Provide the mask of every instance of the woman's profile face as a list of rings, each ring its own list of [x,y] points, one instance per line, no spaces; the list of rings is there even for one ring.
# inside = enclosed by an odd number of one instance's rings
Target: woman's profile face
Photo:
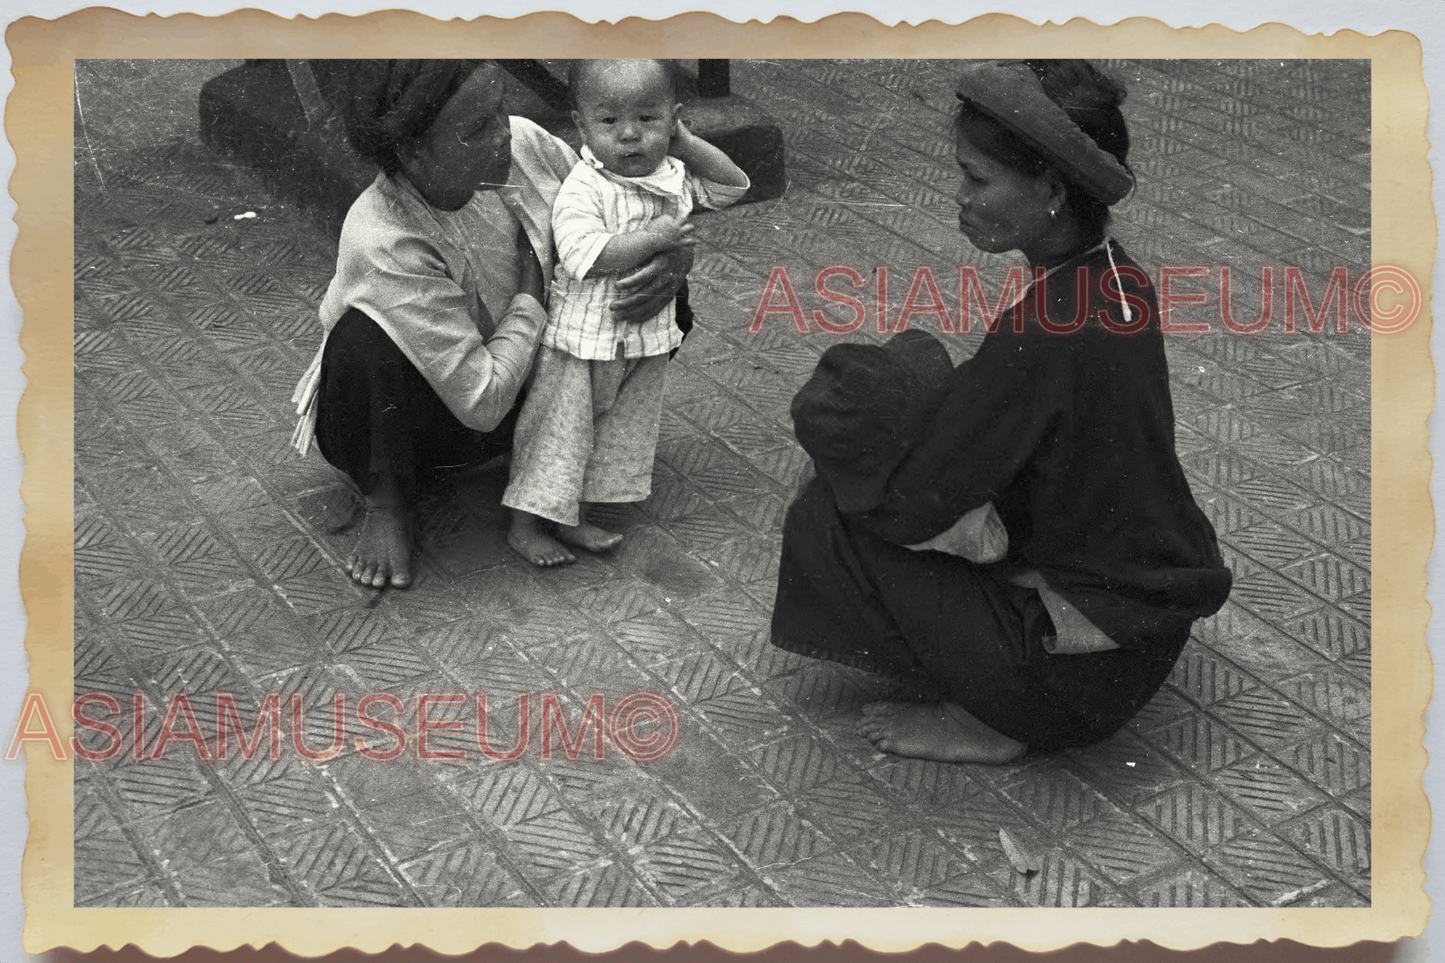
[[[502,107],[503,85],[500,68],[488,63],[477,67],[441,110],[432,125],[403,164],[407,174],[433,203],[445,209],[455,209],[465,204],[477,190],[496,190],[506,183],[511,163],[510,122]]]
[[[960,207],[959,230],[978,249],[993,253],[1015,250],[1028,251],[1036,241],[1051,231],[1050,204],[1055,203],[1053,183],[1046,174],[1031,175],[998,161],[975,146],[964,131],[956,134],[956,159],[963,179],[955,199]]]

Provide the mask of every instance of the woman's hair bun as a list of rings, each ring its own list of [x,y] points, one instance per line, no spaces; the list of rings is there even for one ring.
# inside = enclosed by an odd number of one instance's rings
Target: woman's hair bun
[[[1071,119],[1101,147],[1127,166],[1129,139],[1121,107],[1127,96],[1127,88],[1120,81],[1083,59],[1037,59],[1022,61],[1038,78],[1046,95],[1066,111]]]
[[[348,139],[358,154],[376,163],[389,175],[401,169],[401,153],[422,137],[445,105],[480,62],[475,60],[404,59],[342,61],[338,65],[342,120]]]
[[[1068,111],[1119,108],[1127,97],[1127,90],[1123,84],[1083,59],[1039,59],[1023,61],[1039,79],[1046,95]]]

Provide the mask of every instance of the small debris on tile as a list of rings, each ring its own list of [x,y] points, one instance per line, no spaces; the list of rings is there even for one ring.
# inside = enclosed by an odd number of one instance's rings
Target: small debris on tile
[[[999,839],[1006,856],[1017,872],[1023,874],[1038,872],[1041,868],[1041,864],[1037,856],[1032,853],[1022,841],[1002,826],[998,831]]]

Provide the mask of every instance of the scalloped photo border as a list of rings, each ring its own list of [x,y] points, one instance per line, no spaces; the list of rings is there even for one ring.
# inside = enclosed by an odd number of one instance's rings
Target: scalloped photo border
[[[739,24],[710,13],[594,24],[560,13],[446,22],[404,11],[288,19],[253,10],[222,16],[141,17],[95,8],[54,20],[20,19],[6,32],[17,85],[6,106],[5,129],[19,160],[9,187],[19,206],[11,282],[24,311],[25,393],[18,411],[27,535],[19,575],[28,618],[29,687],[54,706],[68,705],[72,695],[73,599],[72,103],[74,59],[91,58],[578,56],[753,58],[844,57],[935,57],[1362,58],[1372,61],[1372,263],[1406,268],[1424,287],[1423,313],[1408,332],[1375,338],[1373,349],[1373,906],[1347,909],[257,909],[77,909],[73,904],[72,765],[28,746],[26,784],[30,830],[23,868],[26,949],[117,947],[131,942],[153,955],[168,956],[198,945],[222,950],[274,942],[305,956],[350,947],[369,952],[415,943],[455,955],[492,942],[517,947],[562,941],[596,953],[639,939],[657,947],[701,939],[734,951],[757,950],[789,939],[805,944],[848,939],[881,951],[1002,941],[1032,951],[1145,939],[1177,950],[1202,947],[1219,940],[1289,939],[1322,947],[1420,934],[1429,915],[1421,862],[1429,835],[1422,714],[1431,694],[1433,669],[1426,643],[1425,569],[1432,539],[1426,424],[1435,396],[1429,300],[1437,237],[1425,127],[1428,107],[1420,42],[1409,33],[1306,35],[1283,23],[1240,32],[1222,27],[1176,29],[1144,17],[1105,26],[1082,20],[1038,26],[1011,15],[988,15],[957,24],[883,25],[868,16],[842,13],[807,24],[789,18]],[[56,718],[64,739],[72,735],[69,718]]]

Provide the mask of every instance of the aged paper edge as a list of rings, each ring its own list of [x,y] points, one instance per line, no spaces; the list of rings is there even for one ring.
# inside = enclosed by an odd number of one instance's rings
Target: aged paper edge
[[[1425,130],[1428,105],[1419,40],[1408,33],[1306,35],[1284,24],[1268,24],[1243,33],[1219,26],[1176,29],[1144,17],[1105,27],[1083,20],[1037,26],[1015,16],[992,14],[959,24],[884,25],[862,14],[837,14],[807,25],[788,18],[738,24],[710,13],[592,25],[563,13],[444,22],[406,11],[289,20],[254,10],[219,16],[139,17],[95,8],[55,20],[21,19],[6,31],[17,86],[6,108],[6,131],[18,157],[10,189],[19,206],[11,282],[28,321],[21,335],[28,385],[19,410],[19,437],[27,468],[21,491],[28,509],[19,580],[29,619],[30,688],[58,707],[71,699],[73,637],[73,451],[71,127],[73,59],[115,57],[514,56],[521,51],[540,56],[879,57],[1139,56],[1153,58],[1361,58],[1372,60],[1372,263],[1403,266],[1425,291],[1421,317],[1407,332],[1374,340],[1372,381],[1373,573],[1373,905],[1367,909],[1053,910],[831,909],[789,910],[538,910],[76,909],[73,905],[72,808],[72,765],[33,751],[27,755],[26,787],[31,828],[23,866],[27,950],[134,945],[165,956],[199,945],[222,949],[275,942],[296,953],[317,954],[348,946],[373,953],[400,942],[457,954],[491,942],[517,947],[561,941],[594,953],[640,939],[658,947],[702,939],[735,951],[755,950],[787,939],[805,944],[851,939],[878,951],[1005,940],[1028,951],[1146,939],[1177,950],[1203,947],[1220,940],[1290,939],[1321,947],[1417,935],[1429,915],[1421,862],[1429,832],[1422,717],[1434,674],[1424,635],[1430,612],[1423,593],[1432,530],[1426,422],[1434,401],[1429,302],[1436,238]]]

